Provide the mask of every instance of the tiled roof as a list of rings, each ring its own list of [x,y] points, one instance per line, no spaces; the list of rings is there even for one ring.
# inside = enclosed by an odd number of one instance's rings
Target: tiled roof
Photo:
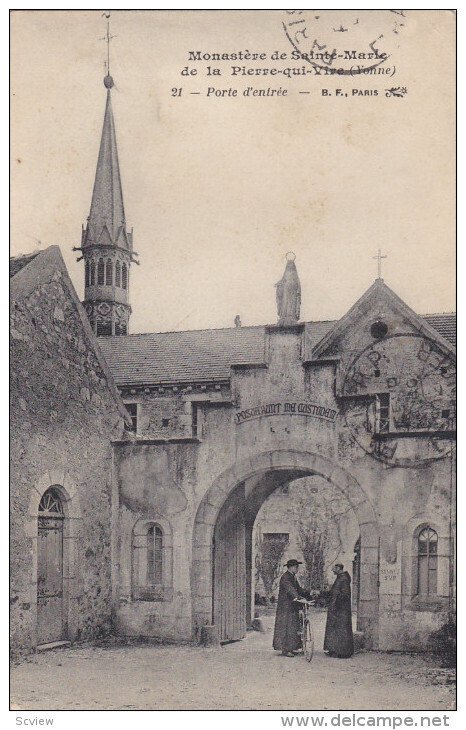
[[[305,323],[305,334],[306,338],[305,349],[305,356],[309,357],[313,349],[334,325],[335,321],[317,321]]]
[[[424,319],[448,341],[456,347],[456,313],[440,313],[438,314],[422,315],[423,320]]]
[[[264,351],[264,327],[242,327],[240,328],[160,333],[99,338],[99,344],[117,384],[147,384],[169,382],[182,382],[218,380],[229,380],[231,364],[262,364],[265,358]]]
[[[10,279],[14,276],[41,252],[36,252],[32,254],[22,255],[10,258]]]
[[[229,379],[231,365],[251,364],[260,365],[265,363],[265,326],[175,332],[139,334],[124,336],[99,338],[99,344],[117,385],[147,385],[163,383],[182,383]],[[456,315],[452,314],[435,314],[423,316],[438,332],[451,342],[454,342]],[[333,325],[334,321],[306,322],[307,352],[320,341]]]

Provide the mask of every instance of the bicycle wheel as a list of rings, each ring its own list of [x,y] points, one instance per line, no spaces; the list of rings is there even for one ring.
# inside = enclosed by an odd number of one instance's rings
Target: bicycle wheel
[[[312,660],[314,648],[314,639],[312,631],[310,622],[306,621],[303,632],[303,652],[306,659],[309,663]]]

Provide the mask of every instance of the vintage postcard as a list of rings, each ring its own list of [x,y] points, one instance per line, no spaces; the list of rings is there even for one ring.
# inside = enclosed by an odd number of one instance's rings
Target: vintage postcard
[[[433,713],[444,726],[455,708],[456,620],[455,12],[451,10],[298,10],[17,10],[11,12],[11,552],[11,707],[16,711],[93,710],[275,710],[305,714],[420,711]]]

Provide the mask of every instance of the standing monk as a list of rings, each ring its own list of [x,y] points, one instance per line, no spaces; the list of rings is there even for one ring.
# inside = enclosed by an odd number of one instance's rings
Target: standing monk
[[[330,592],[330,601],[328,609],[327,619],[324,642],[324,651],[328,651],[328,656],[334,657],[345,658],[352,656],[354,652],[352,626],[351,588],[350,587],[351,579],[348,573],[342,564],[336,563],[332,569],[336,577],[335,581]]]
[[[280,579],[273,642],[273,649],[280,650],[283,656],[294,657],[294,652],[302,648],[302,643],[300,634],[299,605],[299,599],[302,597],[310,599],[309,593],[302,589],[296,577],[301,562],[291,558],[286,564],[287,569]]]

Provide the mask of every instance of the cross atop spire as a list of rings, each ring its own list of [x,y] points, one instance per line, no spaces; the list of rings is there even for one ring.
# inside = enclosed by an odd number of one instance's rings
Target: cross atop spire
[[[382,259],[386,259],[388,255],[382,255],[381,253],[381,249],[378,249],[378,251],[377,255],[372,257],[372,258],[377,260],[378,264],[378,279],[382,278],[381,274],[382,270]]]

